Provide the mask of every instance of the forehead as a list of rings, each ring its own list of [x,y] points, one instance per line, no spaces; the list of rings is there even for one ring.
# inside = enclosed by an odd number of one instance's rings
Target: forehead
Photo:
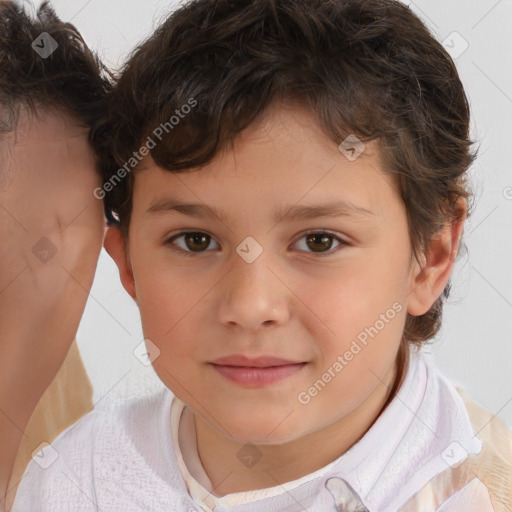
[[[26,108],[20,108],[18,115],[16,126],[10,131],[0,134],[0,149],[5,157],[12,161],[15,156],[22,155],[26,156],[40,152],[49,155],[57,148],[66,148],[70,146],[84,146],[88,141],[89,129],[71,116],[56,110],[42,109],[34,113]]]
[[[33,181],[54,176],[58,178],[58,173],[71,173],[71,169],[85,169],[88,173],[95,165],[95,158],[94,153],[88,141],[89,130],[72,117],[57,110],[42,109],[34,113],[23,107],[19,112],[16,127],[11,131],[0,135],[0,171],[1,187],[12,185],[15,181],[25,185],[27,176]]]
[[[158,201],[172,200],[211,204],[215,203],[219,206],[232,204],[246,210],[257,208],[264,209],[266,204],[283,202],[289,203],[326,203],[342,198],[369,210],[381,210],[387,199],[399,199],[395,182],[392,177],[383,171],[377,142],[373,141],[358,147],[363,152],[354,159],[348,159],[353,154],[341,151],[339,145],[330,138],[307,111],[299,108],[273,108],[268,110],[219,152],[211,162],[199,168],[176,173],[162,169],[148,156],[144,158],[135,175],[134,206],[151,201],[151,208]]]
[[[7,134],[6,133],[5,142],[15,145],[29,145],[60,143],[65,143],[73,139],[87,137],[89,129],[80,123],[73,117],[55,109],[40,109],[34,112],[26,108],[20,108],[17,123],[15,129]]]

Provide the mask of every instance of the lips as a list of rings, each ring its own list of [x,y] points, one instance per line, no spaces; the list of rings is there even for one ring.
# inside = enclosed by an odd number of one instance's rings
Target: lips
[[[304,362],[290,360],[268,356],[264,356],[256,358],[249,358],[245,356],[236,355],[220,358],[212,362],[212,364],[227,366],[247,367],[260,368],[300,364]]]
[[[308,363],[304,362],[298,362],[290,360],[268,356],[253,358],[237,355],[221,358],[210,363],[213,369],[219,374],[230,381],[247,388],[256,388],[268,386],[297,373]]]

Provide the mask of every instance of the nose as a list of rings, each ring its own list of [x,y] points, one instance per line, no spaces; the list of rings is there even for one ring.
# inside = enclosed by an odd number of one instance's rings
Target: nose
[[[289,298],[292,293],[274,269],[267,266],[266,258],[261,255],[252,263],[248,263],[238,256],[234,255],[231,269],[225,277],[219,291],[219,306],[218,315],[222,324],[230,327],[237,326],[241,329],[254,332],[263,327],[267,327],[283,325],[289,319]]]

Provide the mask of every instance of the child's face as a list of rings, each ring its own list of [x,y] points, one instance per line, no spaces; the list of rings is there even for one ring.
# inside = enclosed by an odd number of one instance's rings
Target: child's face
[[[410,293],[415,285],[416,262],[412,259],[406,211],[391,177],[382,172],[376,148],[371,142],[357,159],[351,162],[325,134],[305,111],[270,109],[262,122],[250,126],[224,153],[198,172],[176,174],[160,169],[149,159],[136,177],[129,237],[129,270],[122,273],[124,285],[139,304],[145,337],[161,351],[153,364],[159,376],[172,391],[224,435],[242,442],[271,444],[287,442],[323,429],[351,413],[384,403],[395,375],[395,361],[404,327]],[[239,369],[239,382],[232,381],[211,362],[232,355],[279,358],[298,363],[287,377],[257,385]],[[346,201],[372,212],[287,220],[274,217],[278,211],[284,214],[288,209]],[[167,209],[173,201],[197,204],[194,215]],[[208,206],[222,213],[222,219],[200,215]],[[306,237],[308,231],[332,233],[337,238]],[[203,237],[176,236],[183,231],[199,232]],[[254,377],[268,378],[269,370],[259,370]]]

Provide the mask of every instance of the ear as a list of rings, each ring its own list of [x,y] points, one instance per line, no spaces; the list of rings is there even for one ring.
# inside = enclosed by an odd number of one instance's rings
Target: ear
[[[442,293],[450,277],[459,248],[460,240],[462,236],[464,223],[467,215],[467,204],[465,198],[458,198],[456,209],[459,215],[453,222],[447,222],[440,231],[433,236],[427,250],[423,255],[421,269],[417,262],[411,275],[411,289],[408,303],[407,312],[413,316],[419,316],[425,314]]]
[[[110,226],[106,230],[103,243],[106,250],[111,257],[116,263],[119,270],[121,282],[124,288],[133,299],[136,300],[136,292],[134,278],[127,252],[124,238],[119,228]]]

